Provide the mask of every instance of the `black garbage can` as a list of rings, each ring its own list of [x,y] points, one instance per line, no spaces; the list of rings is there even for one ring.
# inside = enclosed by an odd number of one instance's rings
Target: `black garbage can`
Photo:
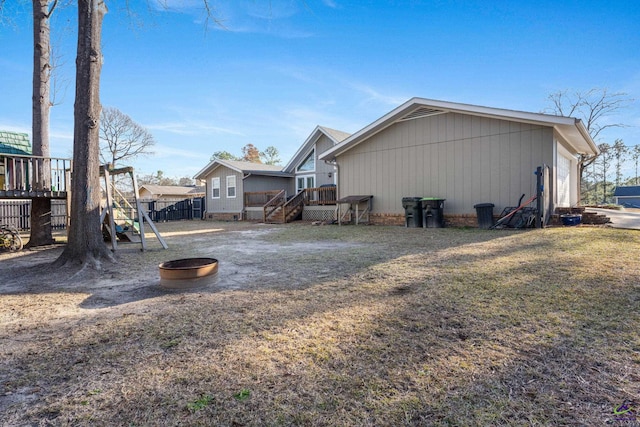
[[[423,224],[423,228],[440,228],[444,227],[444,217],[443,213],[444,209],[444,203],[445,199],[430,197],[422,198],[421,203],[422,201],[423,217],[424,215]]]
[[[422,227],[423,223],[421,197],[402,197],[402,205],[405,211],[405,226],[414,228],[415,227]]]
[[[492,227],[494,222],[493,217],[493,209],[495,205],[491,203],[480,203],[473,206],[476,210],[478,223],[478,227],[482,229],[488,229]]]

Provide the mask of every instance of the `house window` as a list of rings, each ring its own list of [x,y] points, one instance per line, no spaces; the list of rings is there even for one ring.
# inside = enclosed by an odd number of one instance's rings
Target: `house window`
[[[299,166],[298,165],[297,171],[302,172],[307,172],[314,171],[315,169],[315,147]]]
[[[226,178],[227,194],[227,198],[235,198],[236,196],[236,176],[227,176]]]
[[[297,191],[298,192],[306,188],[314,188],[315,186],[315,176],[313,175],[309,175],[307,176],[301,176],[297,177],[296,183]]]
[[[220,197],[220,178],[218,177],[214,177],[211,181],[212,194],[212,198],[215,199],[219,199]]]

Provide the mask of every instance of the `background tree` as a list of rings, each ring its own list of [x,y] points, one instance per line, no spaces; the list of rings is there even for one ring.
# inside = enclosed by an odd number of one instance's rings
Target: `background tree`
[[[57,5],[57,0],[32,0],[32,6],[34,42],[32,88],[32,152],[34,156],[50,157],[49,127],[50,119],[50,109],[53,104],[51,98],[51,74],[52,70],[50,36],[50,18]],[[35,247],[53,243],[51,220],[51,198],[35,198],[31,200],[30,226],[30,236],[26,247]],[[44,188],[51,188],[50,163],[45,162],[42,166],[42,174],[43,182],[37,183]]]
[[[600,154],[597,159],[598,173],[601,186],[602,190],[602,202],[605,204],[609,196],[608,191],[608,185],[607,179],[610,172],[612,162],[614,158],[614,152],[613,147],[606,143],[598,144],[598,147]]]
[[[242,148],[242,155],[241,160],[243,161],[255,163],[262,163],[260,156],[260,152],[253,144],[249,143]]]
[[[100,165],[99,124],[101,107],[99,93],[102,61],[101,44],[102,23],[107,10],[104,0],[78,0],[78,38],[76,64],[76,86],[74,109],[73,178],[71,182],[71,199],[70,226],[68,232],[68,242],[64,250],[56,262],[57,266],[73,262],[99,269],[101,260],[114,260],[103,240],[100,221]]]
[[[611,93],[605,88],[593,88],[585,92],[578,92],[570,93],[566,90],[553,93],[547,96],[552,105],[547,111],[567,117],[576,117],[582,119],[584,124],[593,140],[596,141],[603,130],[614,127],[625,127],[626,125],[622,123],[615,123],[605,122],[603,119],[608,116],[612,115],[624,108],[635,100],[628,98],[628,93],[620,92]]]
[[[611,146],[613,160],[615,164],[615,182],[616,186],[621,185],[622,179],[622,167],[627,155],[629,151],[628,147],[626,147],[621,139],[616,139],[612,147]]]
[[[194,185],[194,182],[192,178],[188,177],[184,176],[186,177],[179,178],[177,184],[177,185],[184,186],[190,186]]]
[[[151,150],[155,143],[153,136],[142,126],[137,123],[129,116],[125,114],[116,108],[110,107],[104,107],[101,113],[100,120],[100,158],[103,163],[109,163],[114,167],[123,160],[131,160],[141,155],[145,155],[154,154]]]
[[[264,164],[271,165],[277,165],[281,163],[279,156],[279,152],[276,147],[272,146],[268,146],[264,151],[259,154]]]
[[[183,185],[189,185],[187,184],[182,184],[179,182],[186,182],[183,180],[189,180],[191,183],[191,179],[187,177],[177,180],[173,178],[165,176],[163,170],[159,170],[154,174],[139,176],[137,176],[137,180],[139,185],[160,185],[164,186]]]
[[[227,151],[218,151],[214,152],[210,159],[211,162],[215,159],[226,160],[230,160],[235,161],[240,160],[240,158],[232,154]]]
[[[543,112],[569,117],[576,117],[582,120],[590,136],[596,143],[602,131],[609,128],[624,127],[624,124],[605,120],[608,116],[613,115],[633,102],[626,93],[620,92],[611,93],[606,89],[593,88],[585,92],[578,92],[570,93],[566,90],[554,92],[547,97],[551,107],[546,108]],[[581,183],[585,173],[585,169],[595,161],[597,156],[579,154],[579,175]]]
[[[633,162],[634,172],[633,182],[634,184],[632,185],[638,185],[639,183],[639,177],[638,170],[640,155],[640,145],[635,145],[631,150],[631,158]]]

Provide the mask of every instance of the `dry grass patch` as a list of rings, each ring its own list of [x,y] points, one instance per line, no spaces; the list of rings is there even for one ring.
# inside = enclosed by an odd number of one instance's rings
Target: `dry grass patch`
[[[415,230],[392,227],[354,227],[270,226],[211,223],[225,231],[194,233],[194,229],[178,230],[170,239],[170,256],[211,255],[214,247],[222,264],[220,282],[209,289],[186,293],[159,292],[155,281],[134,282],[124,289],[116,283],[132,279],[113,270],[109,280],[66,285],[77,292],[45,290],[0,295],[0,348],[0,412],[7,424],[95,425],[531,425],[616,425],[613,408],[627,399],[637,402],[640,391],[640,306],[639,235],[633,232],[594,228],[560,228],[516,233],[457,229]],[[146,254],[128,253],[119,266],[125,270],[169,256],[167,252],[153,250]],[[108,294],[110,284],[114,291],[138,296],[119,300]],[[99,294],[102,304],[86,304],[86,291],[90,300]]]

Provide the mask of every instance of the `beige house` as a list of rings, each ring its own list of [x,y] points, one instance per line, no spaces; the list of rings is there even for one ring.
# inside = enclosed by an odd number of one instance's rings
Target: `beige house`
[[[204,197],[205,190],[204,187],[184,186],[164,186],[160,185],[142,184],[139,189],[139,193],[140,199],[147,200],[156,200],[177,201],[192,198]]]
[[[516,204],[522,194],[535,195],[537,191],[535,170],[543,165],[548,172],[545,196],[546,208],[552,212],[556,207],[575,206],[579,201],[578,154],[596,154],[598,150],[582,122],[574,118],[508,110],[418,98],[413,98],[359,131],[318,155],[320,160],[334,162],[337,167],[337,183],[341,197],[352,195],[373,195],[370,222],[404,224],[404,211],[401,201],[403,197],[433,197],[445,199],[444,216],[449,224],[472,224],[476,217],[474,206],[479,203],[493,203],[498,214],[504,208]]]

